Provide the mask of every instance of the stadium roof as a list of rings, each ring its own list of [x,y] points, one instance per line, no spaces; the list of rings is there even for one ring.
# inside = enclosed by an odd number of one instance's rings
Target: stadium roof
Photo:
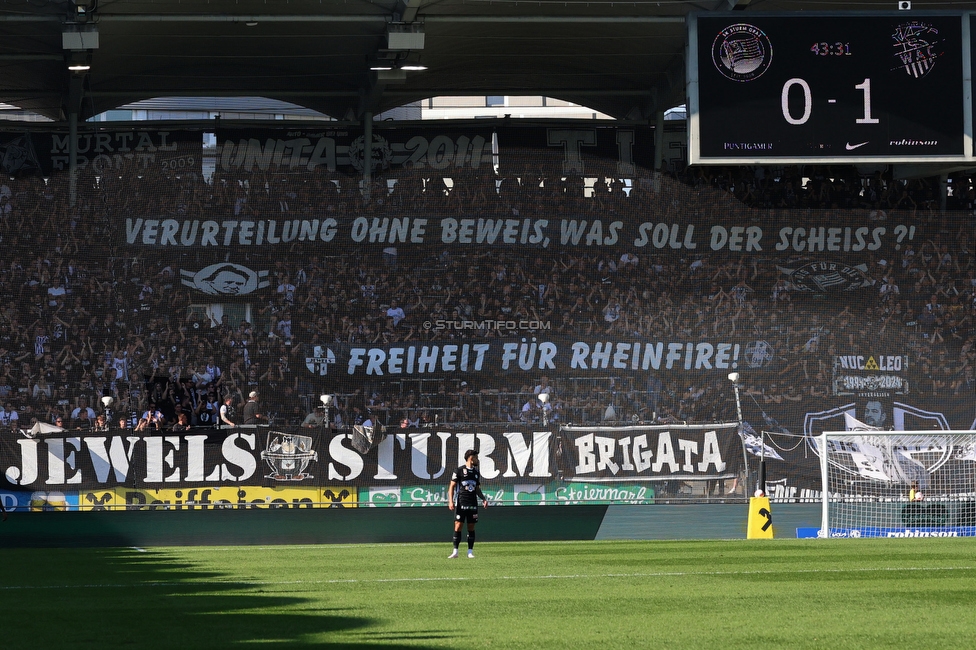
[[[615,1],[429,0],[97,0],[0,0],[0,101],[61,121],[74,111],[82,119],[141,99],[172,96],[259,96],[291,102],[342,119],[360,119],[422,98],[450,95],[543,95],[582,104],[620,119],[644,120],[684,101],[685,16],[690,12],[740,10],[747,12],[895,10],[896,1],[704,0]],[[914,2],[916,10],[957,10],[976,7],[976,3]],[[68,65],[91,65],[88,71],[69,72]],[[405,63],[427,67],[422,71],[403,71]],[[384,63],[393,65],[394,70],[372,71]]]

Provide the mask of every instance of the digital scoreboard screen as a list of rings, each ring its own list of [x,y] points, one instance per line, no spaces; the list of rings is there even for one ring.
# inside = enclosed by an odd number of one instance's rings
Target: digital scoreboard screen
[[[963,73],[963,15],[902,13],[811,15],[696,14],[690,19],[689,96],[690,163],[795,162],[927,162],[971,160],[970,139],[966,137],[966,112]]]

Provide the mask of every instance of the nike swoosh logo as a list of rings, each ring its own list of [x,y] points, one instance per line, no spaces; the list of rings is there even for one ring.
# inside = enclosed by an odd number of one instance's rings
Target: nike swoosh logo
[[[865,141],[865,142],[854,144],[853,145],[848,142],[845,147],[848,151],[854,150],[865,145],[869,143],[869,141]]]

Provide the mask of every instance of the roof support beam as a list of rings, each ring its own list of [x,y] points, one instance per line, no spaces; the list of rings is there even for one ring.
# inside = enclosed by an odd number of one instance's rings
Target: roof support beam
[[[366,115],[372,115],[379,104],[382,97],[387,92],[387,84],[379,79],[377,74],[373,73],[367,81],[360,95],[355,117],[357,119],[365,119]]]
[[[66,115],[78,115],[82,113],[82,103],[84,98],[85,84],[87,76],[87,72],[65,72],[68,76],[66,91],[62,99],[63,103],[63,110]]]
[[[685,24],[685,18],[681,16],[490,16],[486,15],[478,16],[474,15],[470,16],[460,15],[455,16],[445,15],[423,16],[425,24],[448,23],[527,23],[558,24],[562,23],[575,24],[631,24],[635,23],[654,24]]]
[[[246,97],[257,96],[277,98],[286,97],[311,97],[315,98],[340,97],[359,97],[360,93],[356,91],[293,91],[255,88],[243,89],[218,89],[214,88],[202,90],[176,89],[149,89],[141,88],[105,91],[89,91],[87,95],[93,97],[121,97],[141,95],[148,95],[154,97],[176,96],[199,97]],[[25,94],[32,91],[12,91],[0,90],[0,97],[13,93]]]
[[[263,23],[355,23],[378,22],[384,23],[392,21],[388,14],[360,14],[338,15],[312,14],[282,15],[269,14],[255,15],[201,14],[116,14],[99,12],[99,23],[126,22],[160,23],[167,22],[194,23],[247,23],[252,22]]]
[[[60,54],[0,54],[0,62],[15,61],[63,61],[64,57]]]
[[[566,88],[555,88],[507,89],[502,92],[496,87],[486,87],[484,88],[424,88],[423,92],[431,97],[440,96],[471,96],[503,94],[507,96],[522,96],[533,97],[543,95],[551,97],[570,96],[623,96],[644,97],[648,96],[648,90],[641,90],[633,89],[625,90],[603,89],[599,90]],[[417,90],[402,90],[394,89],[384,92],[389,95],[417,95]]]
[[[61,15],[18,14],[0,14],[0,22],[50,22],[63,23],[65,18]]]
[[[236,23],[261,22],[287,23],[304,22],[338,23],[393,22],[393,17],[388,14],[360,14],[338,15],[308,14],[283,15],[267,14],[243,15],[213,14],[116,14],[99,11],[98,23],[126,22]],[[422,15],[414,10],[412,21],[403,20],[402,22],[414,22],[419,19],[427,23],[530,23],[553,24],[565,23],[596,24],[636,23],[655,24],[682,24],[686,22],[684,16],[503,16],[477,15]],[[42,15],[20,15],[0,14],[0,22],[63,22],[62,16]]]
[[[416,22],[419,9],[423,0],[400,0],[397,4],[397,12],[399,15],[399,21],[406,23]]]

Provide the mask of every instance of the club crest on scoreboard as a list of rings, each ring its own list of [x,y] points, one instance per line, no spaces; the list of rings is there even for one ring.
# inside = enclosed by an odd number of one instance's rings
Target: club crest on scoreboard
[[[771,43],[767,35],[756,26],[744,23],[738,23],[729,26],[719,32],[712,43],[712,60],[715,67],[722,75],[731,80],[741,82],[751,81],[760,77],[770,67],[773,52]]]
[[[926,76],[936,66],[936,60],[944,54],[942,40],[939,36],[939,30],[935,26],[918,20],[914,20],[897,26],[892,34],[894,56],[897,62],[895,69],[903,69],[905,73],[914,78],[919,79]]]

